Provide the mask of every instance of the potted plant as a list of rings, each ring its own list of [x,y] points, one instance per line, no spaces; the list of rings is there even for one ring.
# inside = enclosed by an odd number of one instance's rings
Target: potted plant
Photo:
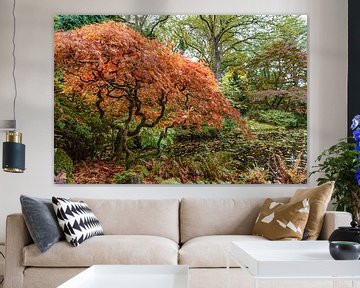
[[[334,191],[332,198],[334,201],[335,209],[339,211],[347,211],[352,213],[353,219],[359,223],[360,217],[360,136],[360,115],[356,115],[352,121],[351,129],[353,130],[353,138],[355,142],[345,139],[325,150],[317,157],[316,161],[318,165],[314,166],[315,170],[309,174],[312,175],[319,172],[320,176],[317,180],[318,185],[330,181],[335,181]]]

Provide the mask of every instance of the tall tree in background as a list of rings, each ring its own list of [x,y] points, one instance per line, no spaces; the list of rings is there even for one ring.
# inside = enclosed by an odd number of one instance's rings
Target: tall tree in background
[[[255,57],[251,60],[248,66],[248,76],[250,80],[252,88],[258,90],[287,90],[293,87],[305,87],[307,80],[307,57],[306,52],[287,42],[280,41],[278,42],[274,42],[267,46]]]
[[[269,109],[283,109],[288,110],[288,107],[293,107],[294,112],[303,116],[306,115],[307,61],[307,21],[305,16],[293,15],[278,15],[270,18],[265,26],[265,30],[260,27],[256,28],[265,31],[269,31],[268,35],[253,40],[250,45],[246,45],[243,54],[237,54],[242,60],[239,64],[235,61],[227,68],[226,72],[221,80],[222,90],[231,101],[236,95],[240,102],[238,105],[242,106],[241,99],[249,99],[254,107],[261,103]]]
[[[200,62],[194,62],[177,53],[173,53],[171,49],[161,44],[156,40],[150,40],[123,24],[110,21],[100,24],[88,25],[76,30],[55,33],[54,39],[55,53],[55,68],[62,76],[62,88],[64,93],[81,99],[92,106],[99,115],[100,119],[105,118],[118,133],[114,144],[116,157],[120,158],[125,155],[126,165],[129,169],[131,152],[128,145],[129,139],[139,135],[142,129],[150,129],[154,127],[162,127],[165,133],[168,128],[177,126],[199,128],[203,125],[221,127],[224,117],[230,117],[237,121],[245,134],[248,133],[246,124],[235,109],[231,107],[227,100],[219,91],[216,79],[210,69]]]
[[[110,20],[113,21],[125,23],[136,31],[149,38],[156,38],[156,30],[160,28],[162,23],[166,22],[170,16],[168,15],[58,15],[54,17],[54,27],[55,31],[61,30],[65,31],[96,23],[100,23],[105,22]]]
[[[167,21],[170,17],[169,15],[122,15],[124,16],[119,16],[122,22],[127,24],[136,31],[140,33],[144,36],[152,39],[156,38],[157,34],[157,29],[161,28],[161,25]]]
[[[274,28],[271,35],[270,34],[270,38],[274,42],[285,42],[300,49],[301,51],[306,52],[307,48],[307,20],[306,16],[292,15],[284,15],[282,16],[277,16],[276,21],[274,18]]]
[[[249,53],[249,59],[246,63],[250,85],[249,89],[264,90],[287,90],[294,87],[299,88],[306,87],[307,79],[307,29],[306,18],[298,15],[285,15],[274,18],[270,23],[274,28],[270,34],[267,41],[258,43],[258,48]]]
[[[195,57],[204,61],[209,65],[214,73],[217,80],[221,79],[222,73],[227,67],[234,64],[239,56],[240,52],[244,51],[246,43],[251,44],[255,39],[259,40],[269,32],[268,18],[270,16],[242,15],[200,15],[198,16],[177,16],[174,22],[178,24],[172,24],[175,36],[179,40],[178,44],[182,49]]]

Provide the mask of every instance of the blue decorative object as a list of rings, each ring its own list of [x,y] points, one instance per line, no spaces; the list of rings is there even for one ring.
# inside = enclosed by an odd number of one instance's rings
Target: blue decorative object
[[[357,152],[360,152],[360,142],[357,142],[356,144],[356,148],[355,148]]]
[[[355,177],[359,186],[360,186],[360,167],[359,167],[355,174]]]
[[[354,130],[358,128],[360,123],[360,115],[356,115],[352,120],[352,122],[351,129]]]
[[[360,115],[356,115],[352,120],[352,123],[351,128],[353,131],[353,138],[355,139],[356,143],[356,144],[355,148],[357,152],[360,152]],[[360,166],[355,173],[355,178],[359,186],[360,186]],[[358,155],[358,159],[360,159],[360,155]]]
[[[351,129],[354,130],[359,126],[360,122],[360,115],[356,115],[352,120],[352,122]]]
[[[360,141],[360,128],[357,128],[357,129],[353,131],[353,137],[357,142]]]

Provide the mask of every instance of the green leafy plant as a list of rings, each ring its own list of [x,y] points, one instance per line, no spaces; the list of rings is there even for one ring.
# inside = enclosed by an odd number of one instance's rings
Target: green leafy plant
[[[54,105],[54,112],[55,116],[54,127],[54,134],[55,132],[54,142],[56,148],[61,148],[66,151],[69,156],[75,161],[83,160],[87,158],[106,158],[113,146],[109,143],[113,137],[111,128],[107,120],[98,116],[97,114],[92,112],[92,108],[91,106],[63,94],[55,94]]]
[[[143,180],[141,176],[136,173],[132,171],[125,171],[123,172],[118,174],[114,176],[113,181],[114,184],[143,184]]]
[[[306,121],[302,120],[302,119],[291,112],[284,111],[272,109],[270,110],[255,110],[248,114],[249,117],[256,120],[257,121],[266,123],[271,124],[277,126],[282,126],[286,128],[294,128],[303,127],[306,125]]]
[[[338,143],[323,151],[317,158],[318,165],[314,166],[315,170],[310,173],[310,175],[320,172],[320,176],[317,180],[318,185],[330,181],[335,181],[334,193],[333,193],[332,198],[334,202],[336,210],[341,211],[346,211],[351,212],[356,220],[358,220],[358,211],[356,211],[353,199],[353,194],[356,193],[359,197],[359,186],[354,176],[357,170],[360,166],[360,162],[358,158],[360,153],[355,150],[355,144],[347,142],[345,138]]]
[[[163,184],[181,184],[181,180],[177,178],[170,178],[165,180],[164,180],[160,183]]]
[[[159,140],[161,133],[164,130],[160,128],[154,128],[152,129],[143,129],[140,133],[141,144],[142,148],[158,148],[159,144]],[[160,144],[160,148],[164,148],[173,144],[175,139],[175,133],[173,129],[168,129],[166,136],[162,139]]]
[[[57,175],[62,174],[65,182],[70,183],[73,178],[73,169],[74,169],[73,165],[73,161],[69,155],[62,149],[61,148],[57,148],[54,155],[54,174]]]

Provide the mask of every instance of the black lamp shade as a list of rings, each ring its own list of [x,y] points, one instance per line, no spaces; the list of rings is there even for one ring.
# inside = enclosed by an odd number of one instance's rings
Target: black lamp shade
[[[24,172],[25,168],[25,145],[21,143],[13,142],[3,142],[3,163],[2,168],[3,166],[4,171],[9,172],[16,173],[20,173]]]

